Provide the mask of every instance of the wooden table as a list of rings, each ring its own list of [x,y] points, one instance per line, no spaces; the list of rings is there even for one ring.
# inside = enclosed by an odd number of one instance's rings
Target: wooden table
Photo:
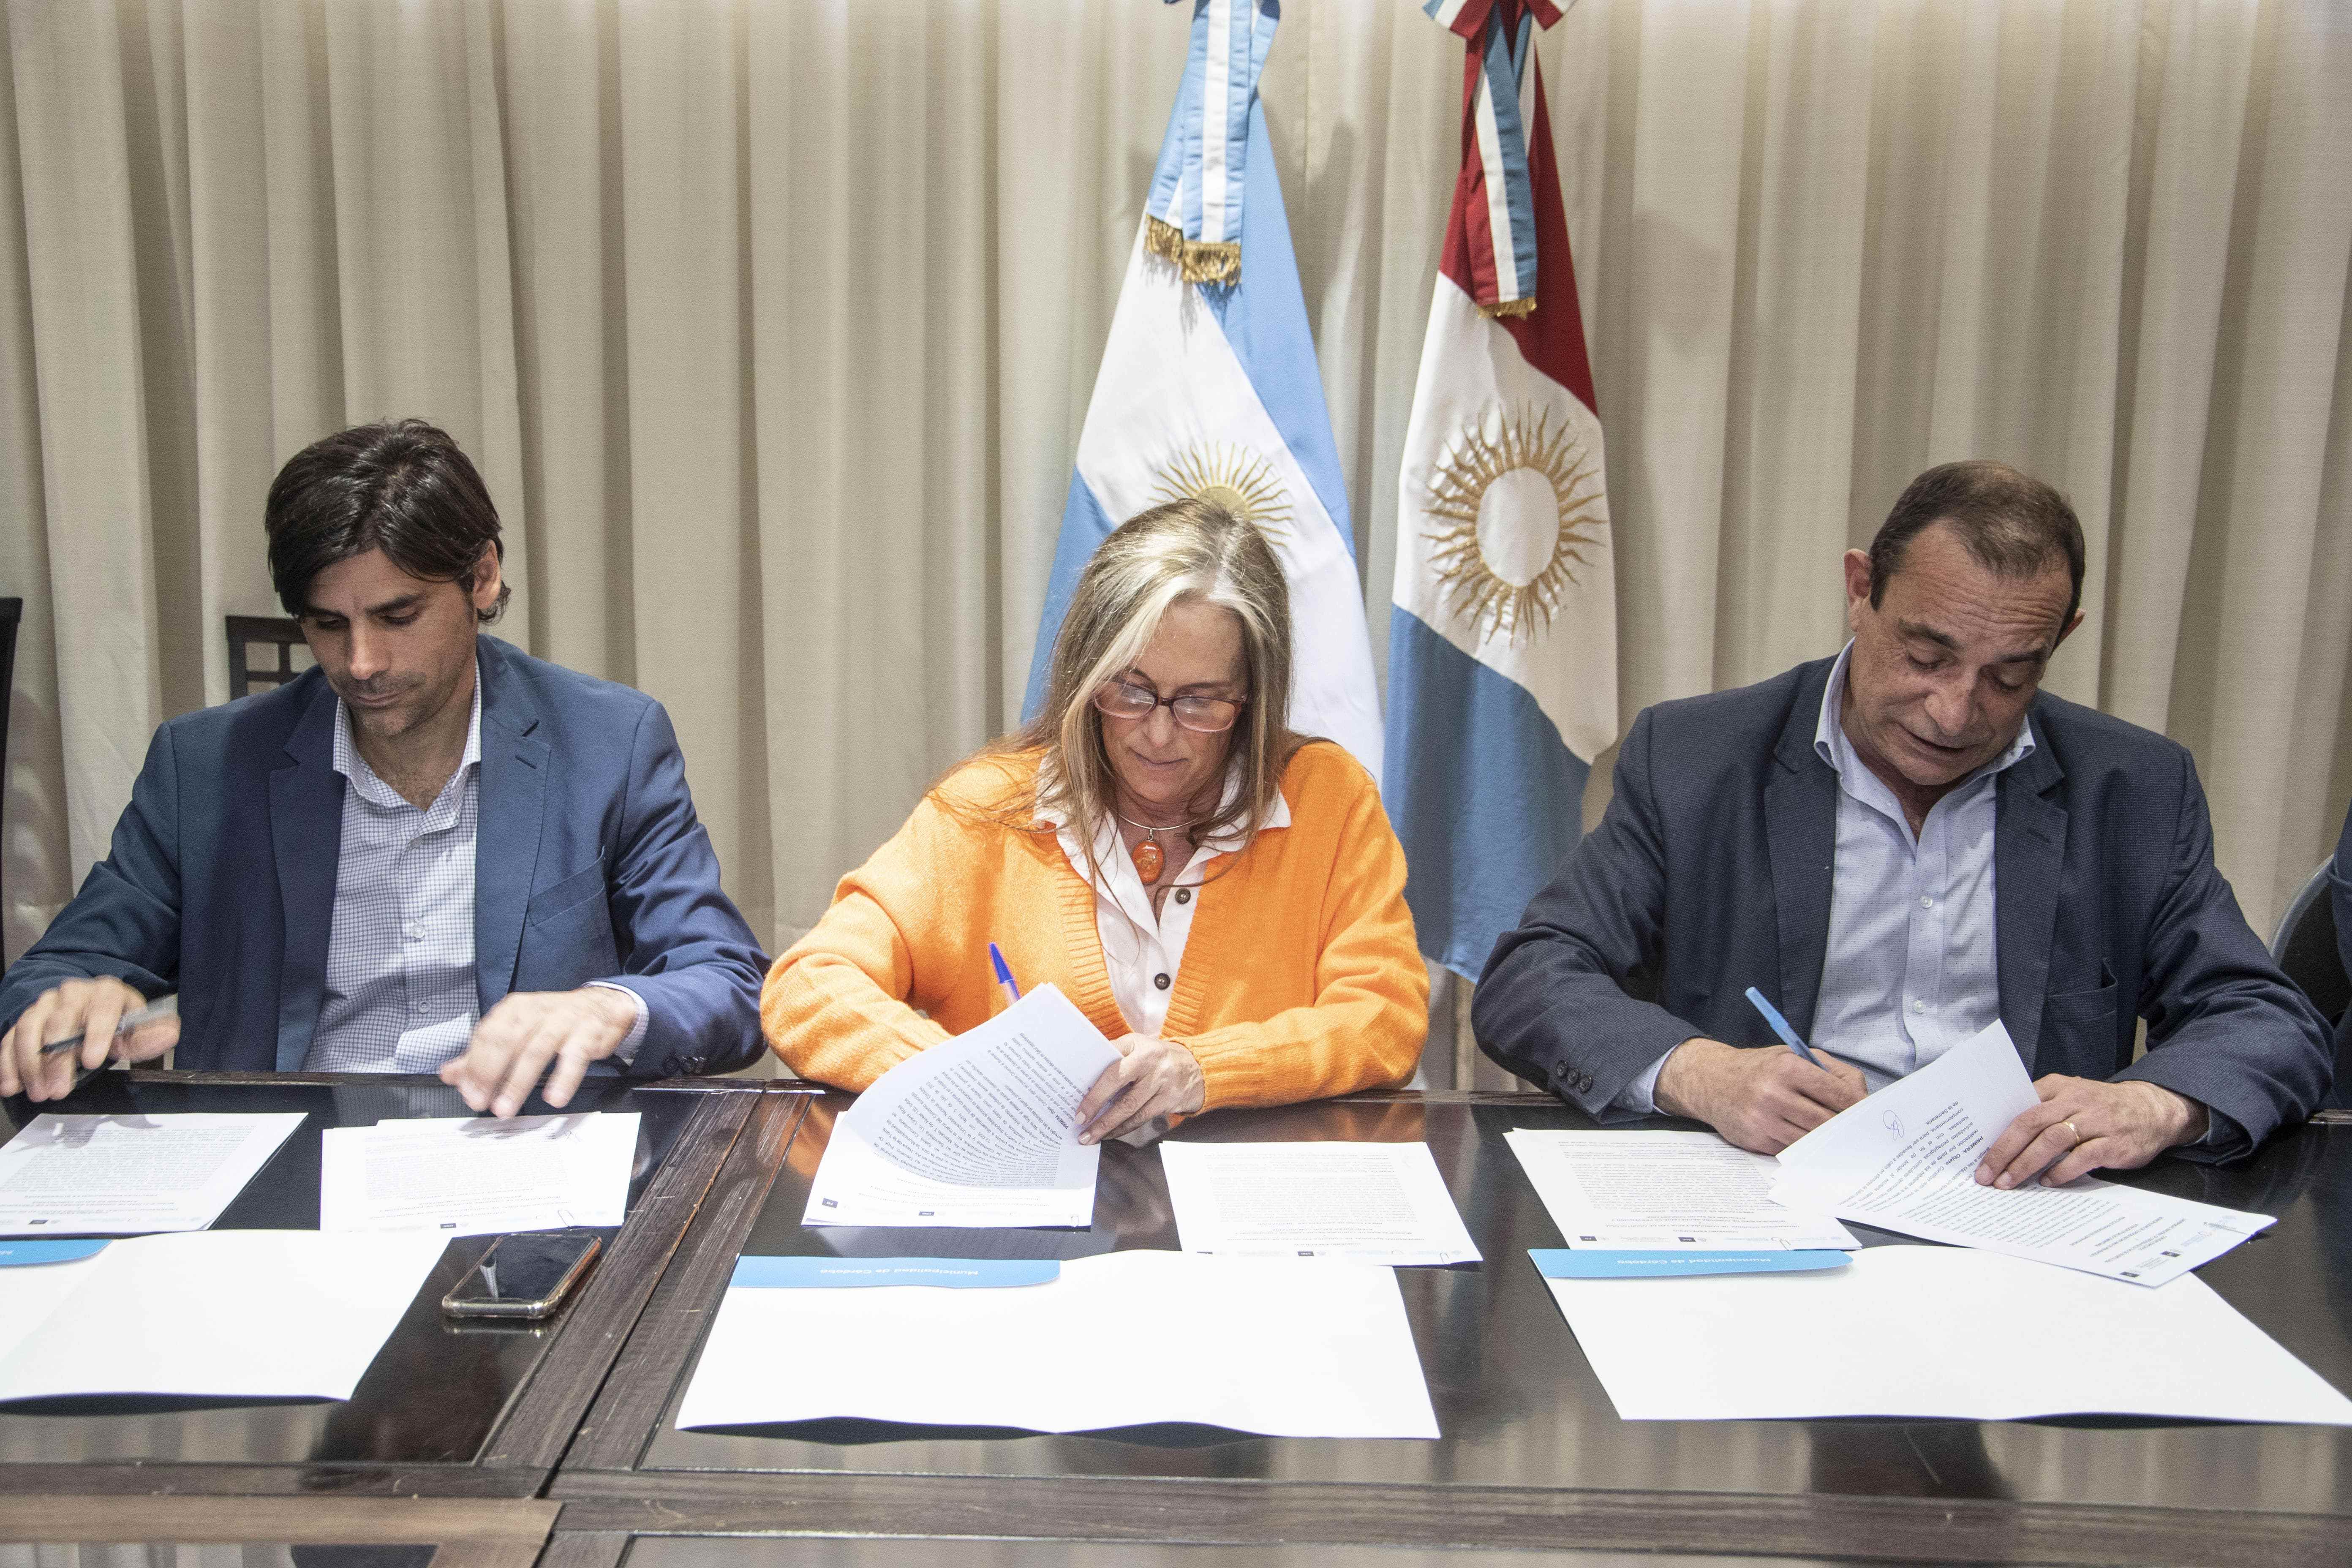
[[[1501,1137],[1509,1127],[1589,1127],[1582,1115],[1547,1097],[1402,1094],[1201,1118],[1173,1136],[1206,1140],[1427,1140],[1486,1260],[1480,1268],[1401,1270],[1406,1302],[1444,1436],[1435,1442],[1281,1439],[1214,1433],[982,1436],[876,1423],[805,1423],[733,1434],[677,1431],[670,1423],[738,1252],[1075,1257],[1120,1247],[1173,1247],[1177,1240],[1156,1151],[1107,1148],[1094,1228],[1087,1232],[809,1231],[797,1223],[832,1121],[846,1097],[770,1091],[759,1102],[553,1480],[562,1551],[609,1568],[633,1538],[791,1532],[831,1542],[809,1562],[863,1562],[855,1535],[1036,1542],[1657,1552],[1917,1562],[2336,1563],[2352,1557],[2352,1431],[2094,1418],[2019,1422],[1888,1420],[1669,1423],[1621,1422],[1524,1252],[1561,1241]],[[2352,1388],[2352,1121],[2334,1118],[2282,1134],[2251,1163],[2227,1171],[2168,1161],[2135,1178],[2166,1191],[2279,1215],[2276,1229],[2201,1271],[2222,1295],[2338,1387]],[[1867,1325],[1758,1325],[1759,1353],[1830,1353],[1867,1333]],[[647,1541],[642,1565],[731,1563],[725,1542],[656,1547]],[[944,1545],[906,1562],[979,1562]],[[1041,1562],[1106,1561],[1072,1544]],[[776,1357],[821,1356],[824,1345],[781,1343]]]
[[[797,1536],[782,1543],[770,1537],[632,1534],[560,1531],[551,1537],[539,1568],[774,1568],[780,1561],[799,1568],[1332,1568],[1337,1562],[1353,1568],[1804,1568],[1825,1560],[1643,1552],[1374,1546],[1166,1544],[1119,1542]]]
[[[540,1494],[752,1109],[766,1100],[752,1084],[591,1080],[569,1109],[641,1112],[641,1134],[625,1225],[604,1232],[606,1251],[575,1299],[543,1326],[446,1320],[437,1302],[491,1238],[454,1240],[350,1400],[244,1403],[142,1398],[55,1400],[0,1406],[0,1497],[111,1494],[86,1512],[94,1529],[123,1518],[124,1497],[162,1493],[529,1499]],[[303,1111],[307,1119],[218,1221],[222,1228],[309,1228],[317,1225],[321,1131],[390,1118],[469,1114],[454,1091],[435,1079],[355,1075],[230,1075],[141,1071],[96,1074],[57,1109],[72,1111]],[[159,1331],[168,1333],[169,1303],[157,1303]],[[23,1118],[45,1109],[19,1101],[9,1109]]]
[[[554,1502],[523,1499],[116,1497],[96,1510],[88,1497],[13,1493],[0,1496],[0,1544],[41,1546],[43,1568],[79,1568],[82,1548],[92,1549],[91,1568],[116,1568],[122,1543],[168,1548],[235,1545],[242,1568],[530,1568],[539,1558],[560,1508]]]

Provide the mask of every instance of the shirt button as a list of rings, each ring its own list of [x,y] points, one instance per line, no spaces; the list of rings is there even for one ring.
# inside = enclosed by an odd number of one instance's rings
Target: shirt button
[[[1179,888],[1175,893],[1175,900],[1180,904],[1189,904],[1191,894],[1189,889]]]
[[[1912,1009],[1915,1014],[1925,1013],[1925,1001],[1916,1000],[1912,1004]]]
[[[1167,990],[1171,983],[1170,975],[1165,973],[1160,973],[1154,976],[1154,984],[1157,989],[1163,991]]]
[[[412,921],[404,923],[402,932],[407,941],[414,942],[421,940],[423,935],[422,926],[419,922]]]
[[[1927,896],[1922,896],[1919,900],[1921,909],[1932,909],[1932,899]]]

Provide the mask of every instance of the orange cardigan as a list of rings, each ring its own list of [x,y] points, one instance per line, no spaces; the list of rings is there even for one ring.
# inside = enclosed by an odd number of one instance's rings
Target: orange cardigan
[[[1413,1073],[1426,1036],[1428,981],[1402,893],[1406,864],[1369,774],[1339,746],[1323,742],[1300,748],[1280,779],[1292,826],[1259,832],[1246,851],[1209,860],[1162,1033],[1200,1060],[1207,1108],[1282,1104],[1402,1083]],[[1130,1033],[1114,998],[1097,928],[1095,891],[1066,858],[1054,832],[989,820],[987,804],[1016,799],[1024,824],[1041,754],[1034,752],[967,763],[922,800],[900,831],[841,882],[825,917],[772,964],[762,991],[765,1037],[791,1068],[805,1078],[860,1091],[901,1059],[982,1023],[1003,1005],[986,949],[995,940],[1024,989],[1051,981],[1109,1038]]]

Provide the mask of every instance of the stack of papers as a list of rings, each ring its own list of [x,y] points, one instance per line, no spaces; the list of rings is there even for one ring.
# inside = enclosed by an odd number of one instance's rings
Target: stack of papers
[[[677,1419],[680,1427],[751,1425],[837,1417],[1072,1433],[1149,1423],[1194,1423],[1276,1436],[1434,1438],[1439,1434],[1394,1273],[1383,1268],[1127,1251],[1054,1264],[1020,1263],[1005,1283],[991,1277],[1005,1265],[935,1259],[853,1260],[827,1268],[773,1268],[784,1259],[744,1258],[720,1308]],[[897,1268],[922,1283],[875,1283],[875,1270]],[[783,1344],[824,1347],[821,1356],[779,1357]]]
[[[1987,1249],[2142,1286],[2164,1286],[2274,1223],[2273,1216],[2228,1209],[2084,1177],[2059,1188],[2031,1183],[2007,1190],[1976,1184],[1975,1172],[1985,1149],[2040,1100],[2005,1029],[1998,1021],[1934,1062],[1874,1093],[1782,1151],[1774,1196],[1788,1204],[1819,1205],[1845,1219],[1930,1240]]]
[[[132,1234],[201,1230],[211,1226],[303,1120],[302,1112],[257,1114],[204,1113],[99,1115],[42,1113],[0,1150],[0,1235]]]
[[[1188,1253],[1263,1258],[1335,1258],[1390,1265],[1445,1265],[1480,1260],[1425,1142],[1176,1142],[1159,1145],[1182,1247]]]
[[[155,1236],[108,1244],[92,1253],[64,1247],[52,1262],[22,1247],[0,1260],[0,1400],[66,1395],[136,1394],[236,1398],[348,1398],[439,1260],[445,1242],[438,1235],[386,1237],[259,1230]]]
[[[1659,1279],[1549,1279],[1547,1284],[1622,1418],[1691,1420],[1891,1415],[1993,1420],[2081,1414],[2352,1426],[2352,1404],[2192,1276],[2158,1291],[1985,1251],[1885,1245],[1855,1252],[1848,1268],[1822,1273],[1751,1273]],[[1774,1333],[1769,1324],[1822,1331],[1827,1339]]]
[[[1513,1129],[1505,1137],[1570,1248],[1692,1252],[1853,1248],[1859,1242],[1820,1205],[1782,1204],[1771,1193],[1780,1169],[1770,1156],[1738,1150],[1710,1131],[1609,1131]]]
[[[1076,1109],[1099,1076],[1121,1059],[1116,1048],[1054,985],[1044,984],[990,1022],[905,1060],[885,1074],[836,1120],[814,1182],[803,1223],[812,1226],[991,1227],[1045,1226],[1084,1227],[1091,1223],[1100,1149],[1077,1141]]]
[[[501,1120],[468,1117],[386,1121],[371,1127],[330,1130],[322,1135],[320,1226],[321,1231],[430,1231],[445,1237],[622,1224],[640,1127],[640,1112],[562,1114]]]

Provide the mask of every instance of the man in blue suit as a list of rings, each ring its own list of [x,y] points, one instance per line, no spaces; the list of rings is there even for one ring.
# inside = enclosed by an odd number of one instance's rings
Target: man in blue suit
[[[1977,1179],[2002,1186],[2143,1164],[2168,1148],[2210,1159],[2237,1156],[2320,1103],[2332,1072],[2322,1020],[2270,961],[2214,865],[2210,819],[2189,753],[2161,736],[2038,691],[2049,657],[2079,623],[2084,539],[2073,511],[2051,487],[2002,465],[1973,461],[1932,468],[1906,489],[1872,544],[1843,561],[1852,640],[1844,651],[1747,689],[1661,704],[1640,714],[1622,745],[1609,811],[1491,955],[1474,1003],[1474,1030],[1490,1057],[1605,1120],[1659,1111],[1703,1120],[1740,1147],[1774,1153],[1874,1089],[1924,1065],[1998,1019],[2016,1044],[2042,1099],[1989,1146]],[[1817,1068],[1782,1047],[1743,997],[1750,984],[1767,992],[1826,1064]],[[2150,1048],[2134,1059],[2140,1020]]]
[[[544,1073],[548,1103],[564,1105],[588,1072],[661,1076],[734,1069],[761,1055],[758,997],[767,959],[726,894],[665,710],[646,695],[549,665],[479,631],[505,605],[499,521],[478,473],[452,439],[431,425],[414,420],[346,429],[298,453],[272,483],[265,513],[273,583],[318,664],[278,690],[173,719],[158,731],[104,862],[0,985],[0,1093],[54,1099],[112,1054],[144,1060],[175,1045],[186,1068],[436,1072],[474,1107],[512,1116]],[[117,1037],[123,1014],[176,988],[179,1016]],[[42,1056],[40,1045],[79,1032],[80,1049]]]

